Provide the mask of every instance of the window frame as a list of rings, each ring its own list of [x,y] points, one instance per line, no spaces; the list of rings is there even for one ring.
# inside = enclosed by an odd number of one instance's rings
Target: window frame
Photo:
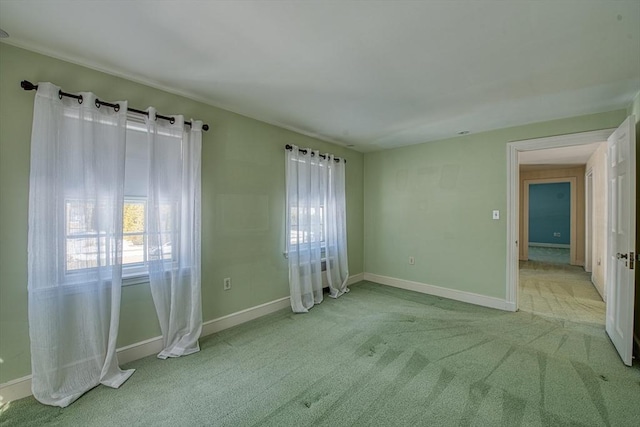
[[[289,258],[289,253],[295,252],[299,252],[299,242],[294,244],[291,243],[292,219],[291,208],[300,209],[300,207],[293,206],[289,204],[288,195],[288,188],[285,182],[285,224],[284,249],[283,254],[285,258]],[[326,236],[327,232],[326,227],[326,206],[322,204],[320,205],[321,213],[321,231],[322,239],[320,240],[321,256],[321,261],[326,261]],[[331,174],[331,168],[327,165],[311,157],[308,159],[304,158],[292,159],[291,160],[301,163],[305,163],[309,162],[312,166],[315,162],[320,168],[328,168],[328,173]]]
[[[124,195],[123,208],[122,240],[124,245],[125,236],[143,235],[143,262],[122,263],[122,286],[149,283],[149,241],[148,220],[148,197]],[[64,230],[64,236],[59,245],[59,250],[62,256],[58,259],[60,275],[59,280],[61,284],[70,288],[81,287],[86,281],[87,274],[100,268],[110,268],[113,264],[113,259],[101,266],[87,267],[73,269],[68,269],[68,243],[70,239],[83,239],[95,237],[97,238],[102,234],[98,231],[74,234],[69,233],[69,219],[68,204],[74,202],[96,203],[96,200],[85,200],[69,197],[62,201],[62,214],[60,219]],[[144,232],[124,232],[124,206],[128,203],[142,203],[144,207]],[[135,132],[146,131],[143,118],[135,115],[127,114],[127,132],[131,131]],[[175,268],[179,265],[172,249],[171,259],[165,259],[166,264],[171,264],[171,268]],[[105,253],[109,255],[109,250],[114,240],[113,236],[105,237]],[[160,230],[159,234],[167,234]],[[95,256],[100,257],[100,251]]]

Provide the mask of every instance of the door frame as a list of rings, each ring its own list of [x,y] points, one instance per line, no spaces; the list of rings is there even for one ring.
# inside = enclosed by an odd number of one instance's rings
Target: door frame
[[[567,177],[565,178],[550,178],[528,179],[523,181],[523,207],[522,211],[523,219],[522,226],[523,224],[523,245],[528,245],[529,241],[529,185],[534,184],[569,183],[570,185],[570,265],[577,265],[577,210],[576,177]],[[528,247],[524,247],[524,253],[528,260]]]
[[[507,157],[507,242],[506,261],[506,307],[513,312],[518,310],[518,280],[519,258],[518,244],[519,234],[519,181],[520,177],[519,170],[519,153],[521,152],[581,145],[606,141],[616,128],[548,137],[514,141],[506,143]]]
[[[585,251],[585,265],[584,267],[586,272],[592,273],[591,278],[593,284],[593,250],[594,234],[593,230],[594,212],[593,213],[594,207],[593,203],[594,195],[593,166],[585,172]]]

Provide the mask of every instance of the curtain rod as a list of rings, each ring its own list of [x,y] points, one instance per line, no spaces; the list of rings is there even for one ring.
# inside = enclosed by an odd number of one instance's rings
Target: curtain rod
[[[58,94],[61,100],[63,96],[76,99],[80,104],[84,101],[82,95],[77,95],[69,93],[64,92],[61,90],[59,90]],[[98,108],[103,105],[114,108],[116,112],[120,110],[120,105],[102,101],[96,98],[95,104]],[[35,85],[27,80],[23,80],[20,85],[25,91],[36,90],[38,89],[38,85]],[[128,107],[128,111],[148,116],[149,113],[146,111]],[[175,117],[167,116],[156,114],[156,118],[161,118],[167,120],[172,124],[175,122]],[[202,130],[207,131],[209,130],[209,124],[202,124]],[[185,121],[184,124],[190,126],[192,125],[190,121]]]
[[[286,150],[292,151],[293,148],[294,147],[288,144],[284,146]],[[343,159],[346,164],[346,159],[335,157],[334,160],[337,164],[338,163]],[[299,149],[300,152],[306,155],[309,151],[305,149]],[[319,154],[319,157],[326,159],[326,155],[322,154]],[[312,150],[311,155],[312,156],[316,155],[315,154]]]

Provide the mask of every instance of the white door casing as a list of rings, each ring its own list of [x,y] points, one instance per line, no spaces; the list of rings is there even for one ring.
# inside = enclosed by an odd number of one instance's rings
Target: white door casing
[[[631,115],[623,123],[608,139],[608,179],[610,195],[608,224],[609,240],[608,256],[609,260],[606,313],[606,331],[617,350],[622,360],[626,365],[631,366],[632,362],[633,332],[633,312],[635,284],[635,240],[636,198],[635,187],[636,181],[635,158],[635,119]]]
[[[518,246],[519,214],[519,160],[518,156],[520,152],[580,145],[606,141],[615,129],[602,130],[517,141],[509,142],[507,146],[507,243],[506,264],[506,285],[505,300],[510,310],[517,311],[518,297],[518,278],[519,256]]]
[[[589,169],[585,174],[585,264],[584,268],[586,272],[592,273],[593,259],[594,229],[594,209],[593,200],[594,196],[593,175],[593,170]],[[593,284],[593,273],[590,278]]]

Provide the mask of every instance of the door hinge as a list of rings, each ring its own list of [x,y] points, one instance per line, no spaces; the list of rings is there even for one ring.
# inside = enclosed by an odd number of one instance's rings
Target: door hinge
[[[635,256],[634,252],[630,252],[629,255],[629,267],[632,271],[634,268],[635,261],[636,259],[636,254]]]

